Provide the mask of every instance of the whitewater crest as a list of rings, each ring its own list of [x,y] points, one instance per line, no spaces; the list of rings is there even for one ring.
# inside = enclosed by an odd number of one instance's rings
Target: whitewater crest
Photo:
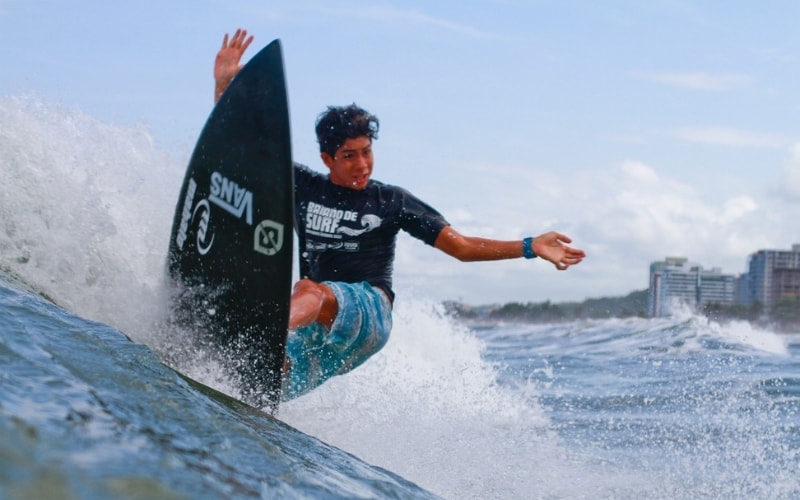
[[[151,316],[162,301],[160,290],[174,200],[180,186],[183,169],[170,155],[158,149],[145,126],[126,127],[106,124],[76,110],[28,96],[0,99],[0,159],[3,175],[0,192],[0,268],[21,278],[60,304],[82,316],[111,324],[134,336],[145,335],[150,325],[143,325],[142,318]]]

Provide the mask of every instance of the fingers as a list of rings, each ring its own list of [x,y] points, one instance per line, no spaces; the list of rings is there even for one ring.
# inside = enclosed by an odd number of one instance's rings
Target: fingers
[[[253,36],[247,37],[247,30],[237,29],[232,39],[231,40],[230,47],[240,49],[243,53],[252,41],[254,37]]]
[[[566,260],[559,261],[554,263],[555,267],[559,270],[562,271],[566,270],[573,265],[577,264],[581,261],[579,260],[574,260],[570,261],[565,259]]]
[[[566,244],[573,242],[571,238],[564,234],[552,231],[536,237],[540,244],[536,246],[537,254],[554,265],[560,271],[566,270],[570,267],[580,263],[585,257],[585,251],[571,247]]]
[[[566,247],[565,251],[568,256],[569,257],[573,259],[577,259],[579,260],[585,257],[585,252],[582,250],[577,249],[569,247]]]
[[[552,262],[558,270],[563,271],[574,265],[578,264],[582,261],[585,256],[583,252],[575,249],[567,248],[568,251],[558,259]]]
[[[251,35],[250,37],[246,39],[242,45],[242,52],[246,51],[247,49],[254,39],[254,36]],[[244,31],[244,35],[246,35],[246,33],[248,32]]]
[[[556,239],[559,241],[566,243],[571,243],[572,239],[566,235],[560,233],[556,233]]]
[[[554,263],[555,267],[560,271],[568,270],[567,269],[572,265],[562,261],[560,262],[558,262]]]
[[[235,48],[242,45],[242,42],[247,34],[247,30],[237,29],[231,41],[231,47]]]
[[[224,36],[222,47],[222,49],[226,49],[230,48],[239,50],[243,53],[252,42],[254,38],[254,36],[247,37],[247,30],[238,28],[230,39],[227,33]]]

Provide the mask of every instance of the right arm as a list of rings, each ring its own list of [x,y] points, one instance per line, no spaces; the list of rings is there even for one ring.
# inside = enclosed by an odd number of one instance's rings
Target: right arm
[[[225,90],[241,68],[240,61],[242,56],[254,38],[253,36],[247,37],[247,30],[237,29],[230,41],[227,33],[225,34],[222,46],[215,59],[214,70],[215,87],[214,100],[215,104],[220,99]]]

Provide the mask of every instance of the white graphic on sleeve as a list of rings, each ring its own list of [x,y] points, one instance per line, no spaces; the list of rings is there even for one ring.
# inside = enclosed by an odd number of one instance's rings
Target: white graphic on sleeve
[[[210,188],[211,193],[208,200],[232,215],[241,218],[244,212],[246,218],[247,225],[252,225],[252,214],[253,196],[252,192],[240,186],[235,182],[225,177],[217,172],[212,172]]]

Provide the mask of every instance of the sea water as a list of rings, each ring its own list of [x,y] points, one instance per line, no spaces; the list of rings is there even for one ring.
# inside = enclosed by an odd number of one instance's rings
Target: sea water
[[[741,323],[720,324],[685,312],[661,319],[616,319],[550,324],[466,324],[447,315],[440,304],[416,298],[412,291],[399,289],[393,336],[385,349],[359,369],[281,407],[276,419],[190,385],[172,369],[235,397],[236,385],[227,372],[201,351],[186,350],[176,359],[176,335],[163,328],[162,279],[170,224],[186,161],[163,152],[143,126],[125,127],[104,124],[80,112],[31,97],[0,99],[0,452],[0,498],[481,498],[800,498],[800,416],[799,337]]]

